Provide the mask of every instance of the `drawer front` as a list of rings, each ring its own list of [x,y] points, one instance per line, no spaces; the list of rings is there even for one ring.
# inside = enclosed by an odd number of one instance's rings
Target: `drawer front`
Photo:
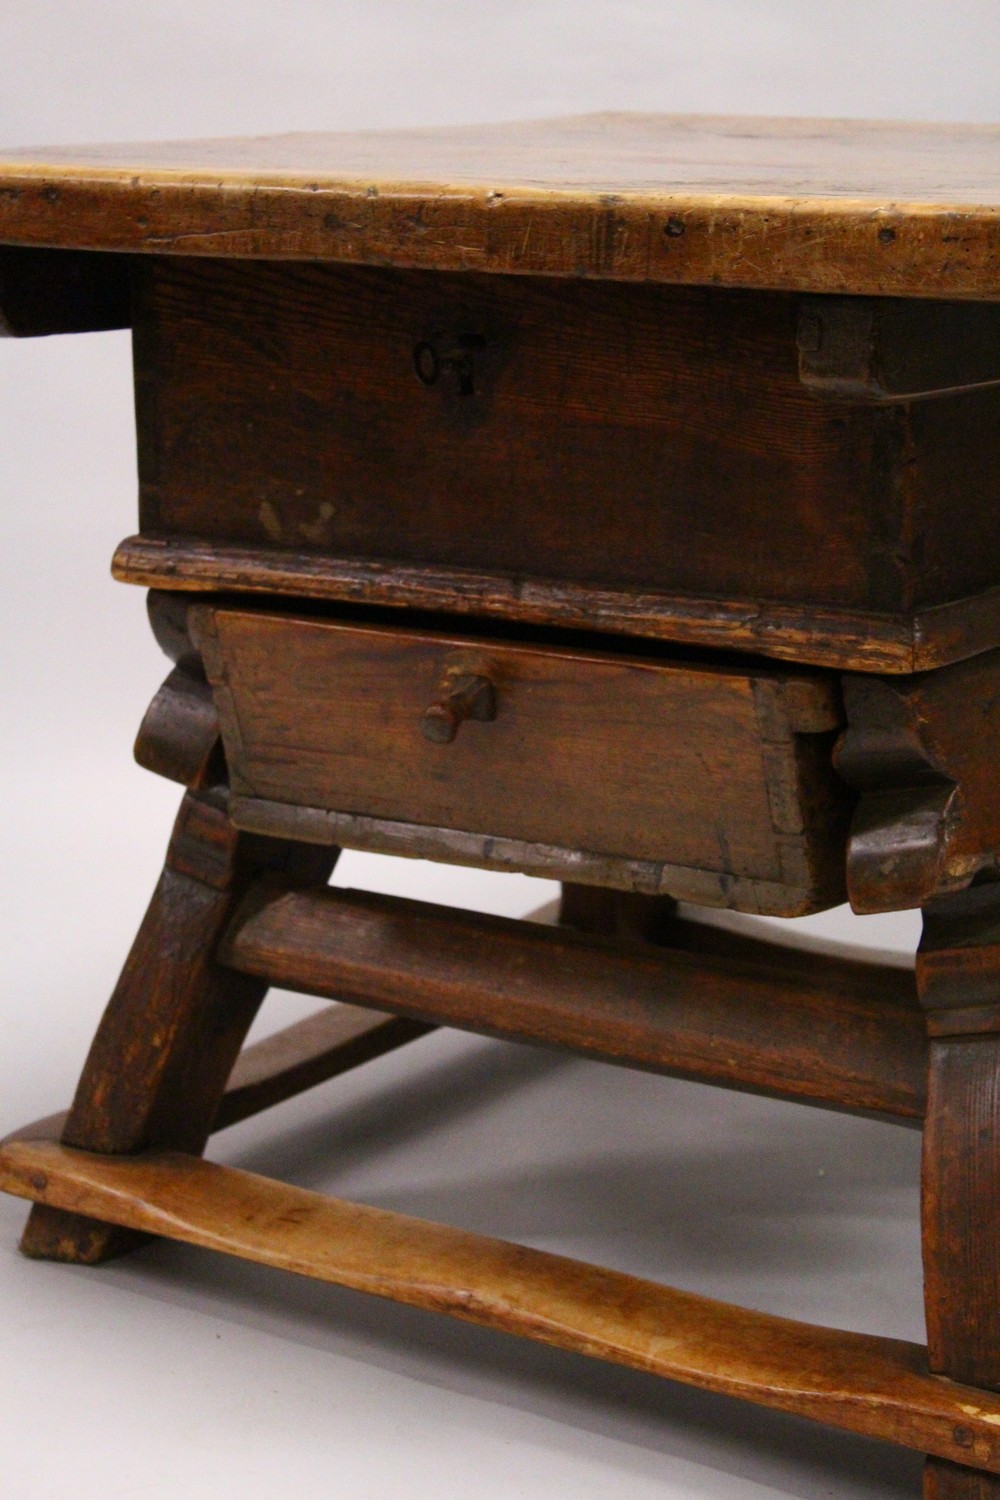
[[[894,407],[820,396],[799,377],[799,301],[793,295],[349,267],[152,258],[137,270],[135,337],[143,530],[308,556],[374,560],[655,591],[692,598],[784,602],[891,613],[968,594],[998,583],[993,533],[1000,469],[996,432],[1000,390]]]
[[[656,659],[202,606],[191,615],[217,701],[239,819],[267,831],[507,866],[784,914],[827,906],[843,898],[844,833],[848,794],[831,770],[829,749],[840,718],[829,679],[794,671],[742,672]]]

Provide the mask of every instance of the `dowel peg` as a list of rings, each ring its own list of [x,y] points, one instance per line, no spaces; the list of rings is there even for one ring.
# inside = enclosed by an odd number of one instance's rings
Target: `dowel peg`
[[[469,719],[488,723],[496,718],[496,694],[492,682],[483,674],[463,673],[446,678],[440,697],[426,709],[421,721],[421,730],[426,739],[435,743],[446,744],[454,740],[462,723]]]

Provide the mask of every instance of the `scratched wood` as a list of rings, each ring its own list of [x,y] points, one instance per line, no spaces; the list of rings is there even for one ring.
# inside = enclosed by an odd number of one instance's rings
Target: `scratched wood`
[[[389,897],[330,890],[297,891],[265,881],[251,889],[222,939],[218,956],[227,966],[286,988],[330,996],[472,1031],[547,1044],[654,1072],[671,1073],[837,1107],[919,1119],[924,1111],[928,1044],[909,973],[875,965],[849,963],[817,955],[789,957],[762,943],[719,944],[715,949],[694,924],[686,924],[661,947],[617,947],[595,936]]]
[[[933,1371],[995,1391],[1000,1390],[1000,928],[1000,885],[987,882],[928,904],[916,965],[917,988],[931,1034],[928,1104],[922,1171],[922,1225],[929,1363]],[[925,1500],[999,1500],[1000,1480],[931,1460],[925,1475]]]
[[[262,868],[284,868],[304,879],[327,879],[338,852],[256,841],[236,833],[227,816],[224,795],[214,791],[185,795],[169,844],[165,866],[90,1049],[65,1126],[64,1138],[79,1147],[115,1153],[154,1143],[200,1151],[208,1137],[227,1080],[268,987],[225,970],[213,961],[217,940],[247,882]],[[102,1224],[39,1206],[33,1211],[21,1242],[24,1252],[38,1257],[93,1262],[132,1248],[133,1242]]]
[[[215,694],[233,789],[240,796],[288,806],[288,837],[302,837],[297,807],[372,818],[466,832],[479,838],[485,865],[497,839],[565,849],[563,874],[572,877],[575,850],[618,865],[635,860],[669,894],[689,895],[690,881],[675,888],[667,865],[709,873],[698,885],[711,903],[791,915],[833,904],[843,897],[843,849],[851,799],[830,768],[830,745],[842,721],[834,683],[826,676],[779,668],[715,669],[662,656],[632,656],[276,614],[204,607],[191,612]],[[449,674],[483,673],[496,697],[492,720],[464,724],[448,745],[426,737],[426,720]],[[620,868],[611,884],[631,878]]]
[[[734,1306],[578,1261],[369,1206],[339,1200],[179,1153],[153,1152],[130,1159],[109,1159],[44,1142],[14,1141],[0,1150],[0,1187],[77,1213],[105,1215],[126,1225],[482,1324],[928,1452],[1000,1473],[1000,1397],[929,1375],[924,1348],[908,1342],[815,1326]]]
[[[907,404],[821,398],[799,378],[800,298],[786,294],[405,271],[366,267],[269,264],[159,256],[145,259],[136,275],[134,322],[141,525],[144,531],[333,557],[461,569],[711,600],[740,598],[813,610],[830,607],[880,613],[896,619],[1000,586],[1000,565],[992,542],[1000,480],[1000,387]],[[932,343],[933,329],[918,317],[907,346]]]
[[[452,128],[93,147],[51,147],[5,152],[0,163],[0,238],[16,243],[276,258],[328,259],[401,265],[836,292],[982,298],[1000,297],[1000,127],[630,114],[604,114],[538,122]]]
[[[908,674],[953,663],[1000,644],[1000,588],[907,615],[752,599],[745,595],[705,598],[517,574],[350,558],[284,548],[222,543],[201,537],[150,535],[128,537],[116,550],[111,571],[118,580],[150,588],[161,597],[186,594],[233,593],[372,604],[535,625],[550,625],[770,655],[782,659],[853,671]]]
[[[997,795],[997,766],[992,750],[1000,736],[1000,651],[982,653],[938,672],[891,679],[849,673],[842,681],[849,727],[836,748],[835,761],[841,776],[861,793],[852,823],[847,862],[848,886],[852,907],[860,913],[914,908],[938,896],[1000,873],[1000,799]]]
[[[429,1033],[434,1028],[428,1024],[336,1002],[240,1051],[211,1124],[213,1134]],[[69,1111],[61,1111],[17,1128],[1,1141],[62,1138]]]

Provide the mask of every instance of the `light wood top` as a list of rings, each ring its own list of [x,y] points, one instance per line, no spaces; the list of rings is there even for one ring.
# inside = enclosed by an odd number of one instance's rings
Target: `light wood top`
[[[439,268],[878,294],[1000,299],[1000,126],[926,125],[848,121],[605,114],[548,121],[471,127],[12,151],[0,158],[0,239],[15,243],[192,254],[338,260]]]

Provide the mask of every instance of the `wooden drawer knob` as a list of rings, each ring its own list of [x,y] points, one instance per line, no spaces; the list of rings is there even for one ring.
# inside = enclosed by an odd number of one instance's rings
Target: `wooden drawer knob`
[[[496,698],[494,686],[486,675],[463,673],[446,678],[442,696],[427,708],[421,720],[421,730],[426,739],[436,743],[445,744],[454,740],[462,723],[467,720],[490,721],[496,718]]]

